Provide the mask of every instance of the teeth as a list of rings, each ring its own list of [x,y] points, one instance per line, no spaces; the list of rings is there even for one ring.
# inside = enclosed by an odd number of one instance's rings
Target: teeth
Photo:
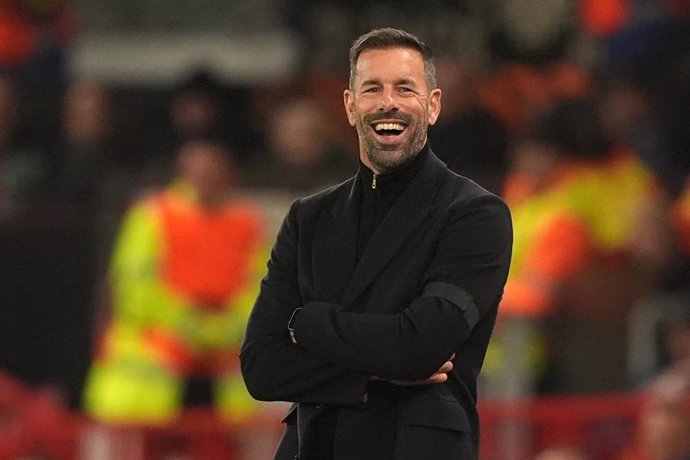
[[[374,126],[375,131],[389,130],[393,130],[400,131],[404,130],[404,126],[400,124],[396,123],[379,123]]]

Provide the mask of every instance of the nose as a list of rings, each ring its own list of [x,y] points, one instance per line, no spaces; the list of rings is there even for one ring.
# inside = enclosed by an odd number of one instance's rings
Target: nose
[[[379,111],[385,112],[399,109],[398,108],[398,103],[393,89],[386,89],[381,92],[381,97],[379,101]]]

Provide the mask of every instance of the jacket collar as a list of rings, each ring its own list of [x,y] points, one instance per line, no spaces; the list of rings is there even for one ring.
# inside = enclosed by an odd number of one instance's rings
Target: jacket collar
[[[413,176],[380,225],[373,234],[358,264],[356,264],[356,254],[358,215],[358,208],[361,196],[361,191],[355,178],[347,182],[343,191],[330,209],[322,215],[317,228],[314,241],[314,258],[313,262],[315,294],[316,299],[340,303],[343,309],[351,308],[354,302],[392,258],[427,217],[432,208],[434,199],[445,177],[444,173],[447,169],[444,163],[429,150],[428,155],[424,157],[418,173]],[[333,280],[341,280],[340,284]]]

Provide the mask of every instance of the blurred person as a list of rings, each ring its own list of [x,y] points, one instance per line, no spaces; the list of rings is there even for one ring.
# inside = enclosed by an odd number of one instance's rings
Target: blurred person
[[[73,81],[66,89],[63,99],[62,124],[62,134],[57,156],[58,163],[55,181],[55,191],[60,201],[80,205],[99,204],[101,190],[109,175],[118,168],[117,159],[113,150],[114,141],[113,136],[112,102],[107,88],[97,81]]]
[[[66,81],[66,53],[78,32],[78,13],[70,0],[49,0],[37,1],[15,0],[5,0],[0,3],[0,71],[5,71],[26,83],[33,85],[60,85]]]
[[[67,428],[74,421],[64,400],[64,395],[50,386],[43,386],[31,385],[0,369],[0,428],[0,458],[6,459],[43,458],[47,459],[64,457],[69,449],[64,446],[60,437],[61,433],[56,433],[55,427],[61,426]]]
[[[292,193],[312,192],[329,184],[345,180],[356,167],[356,163],[348,161],[345,152],[339,146],[333,132],[333,121],[327,112],[318,101],[307,98],[296,98],[277,108],[269,120],[267,153],[257,154],[257,164],[249,172],[249,184],[254,186],[282,189]]]
[[[451,170],[471,178],[492,192],[499,193],[507,167],[507,147],[508,137],[507,128],[495,117],[480,105],[478,87],[481,76],[478,70],[471,64],[453,56],[446,56],[437,61],[437,68],[439,84],[444,90],[444,109],[437,124],[430,130],[430,137],[439,158],[445,162]]]
[[[653,178],[648,172],[632,159],[621,159],[611,153],[611,145],[598,126],[597,107],[594,101],[588,99],[562,102],[539,117],[531,133],[514,144],[512,168],[503,193],[514,214],[515,242],[511,270],[502,301],[496,330],[487,359],[484,386],[487,392],[508,396],[519,396],[541,392],[614,390],[624,382],[624,337],[619,336],[624,327],[626,307],[636,295],[626,256],[641,211],[646,205]]]
[[[532,120],[560,101],[585,98],[591,95],[593,87],[592,77],[588,71],[581,66],[565,60],[558,60],[539,66],[522,63],[500,63],[492,68],[481,81],[477,88],[480,105],[500,121],[507,128],[509,133],[514,136],[524,135],[531,128]]]
[[[633,151],[657,176],[671,196],[677,196],[681,190],[684,177],[688,172],[686,161],[678,162],[673,151],[671,126],[665,118],[661,109],[649,89],[628,76],[613,76],[602,86],[602,111],[601,118],[608,135],[620,145]]]
[[[182,140],[213,135],[218,128],[221,117],[220,97],[222,92],[220,85],[209,72],[197,71],[185,81],[175,91],[170,104],[170,121],[176,135]]]
[[[92,219],[95,240],[94,249],[97,257],[98,274],[102,275],[107,263],[107,258],[120,219],[133,198],[138,178],[121,142],[122,133],[121,118],[116,109],[112,89],[103,83],[95,80],[74,80],[64,90],[61,117],[61,135],[55,151],[55,168],[51,182],[52,201],[63,208],[76,209],[83,217]]]
[[[575,15],[578,3],[562,0],[535,3],[528,0],[513,0],[493,3],[487,12],[491,14],[488,45],[493,60],[511,62],[528,62],[541,65],[560,58],[566,55],[577,39]],[[529,21],[524,20],[529,17]]]
[[[690,362],[690,290],[680,292],[676,293],[676,298],[671,300],[662,313],[659,330],[661,340],[663,348],[662,352],[666,357],[666,364],[661,367],[674,367],[674,365],[685,362]]]
[[[259,400],[282,400],[294,403],[284,420],[285,430],[274,459],[361,459],[478,458],[479,418],[476,406],[476,380],[492,330],[509,263],[511,242],[510,214],[502,200],[466,178],[453,173],[432,153],[427,136],[428,127],[436,122],[441,108],[441,90],[437,87],[432,52],[418,38],[400,29],[376,29],[359,37],[350,48],[350,84],[342,95],[346,113],[359,138],[359,171],[349,180],[294,202],[283,223],[269,261],[269,268],[250,319],[240,357],[247,388]]]
[[[587,460],[588,456],[580,449],[573,447],[561,446],[547,448],[538,453],[534,459],[535,460]]]
[[[658,375],[645,390],[645,400],[639,416],[636,436],[632,444],[621,456],[621,460],[686,460],[690,458],[690,362],[686,361],[669,367]]]
[[[49,176],[50,170],[50,164],[44,151],[34,143],[24,131],[20,114],[20,98],[15,84],[10,78],[0,75],[0,218],[25,209],[45,198],[43,185]]]
[[[245,111],[247,104],[237,95],[219,81],[215,75],[201,66],[194,69],[164,96],[162,124],[153,128],[159,133],[151,139],[149,132],[141,133],[142,139],[141,143],[149,149],[145,161],[139,160],[142,167],[142,181],[153,186],[163,185],[173,172],[175,161],[171,154],[177,150],[184,143],[198,139],[213,138],[222,142],[234,149],[238,167],[242,166],[245,148],[239,149],[238,138],[251,137],[248,133],[253,130],[246,121]]]
[[[686,357],[684,342],[689,338],[687,324],[690,313],[690,229],[690,186],[687,186],[677,199],[666,199],[660,211],[648,213],[643,227],[634,240],[634,249],[638,264],[646,275],[646,282],[651,288],[649,294],[638,300],[631,311],[628,325],[630,337],[628,363],[627,367],[629,383],[635,387],[645,382],[665,367]]]
[[[238,351],[266,258],[261,212],[239,196],[234,184],[236,170],[229,150],[221,144],[211,141],[193,141],[183,145],[177,152],[177,175],[167,188],[137,201],[127,213],[118,236],[108,275],[111,293],[111,312],[95,354],[84,394],[84,407],[91,416],[103,422],[158,424],[169,422],[176,417],[185,401],[195,400],[205,403],[207,384],[213,385],[212,402],[221,416],[229,421],[245,421],[258,407],[246,391],[239,370]],[[193,387],[199,389],[198,394],[189,393]]]

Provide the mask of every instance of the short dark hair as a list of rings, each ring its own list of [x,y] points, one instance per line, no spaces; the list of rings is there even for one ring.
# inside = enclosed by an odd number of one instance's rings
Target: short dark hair
[[[422,55],[424,62],[425,77],[430,88],[437,88],[435,61],[431,48],[414,35],[402,30],[393,28],[381,28],[372,30],[356,39],[350,49],[349,59],[350,67],[350,78],[349,83],[350,89],[353,89],[356,72],[356,65],[359,57],[362,52],[369,49],[384,49],[401,47],[411,49],[417,51]]]

